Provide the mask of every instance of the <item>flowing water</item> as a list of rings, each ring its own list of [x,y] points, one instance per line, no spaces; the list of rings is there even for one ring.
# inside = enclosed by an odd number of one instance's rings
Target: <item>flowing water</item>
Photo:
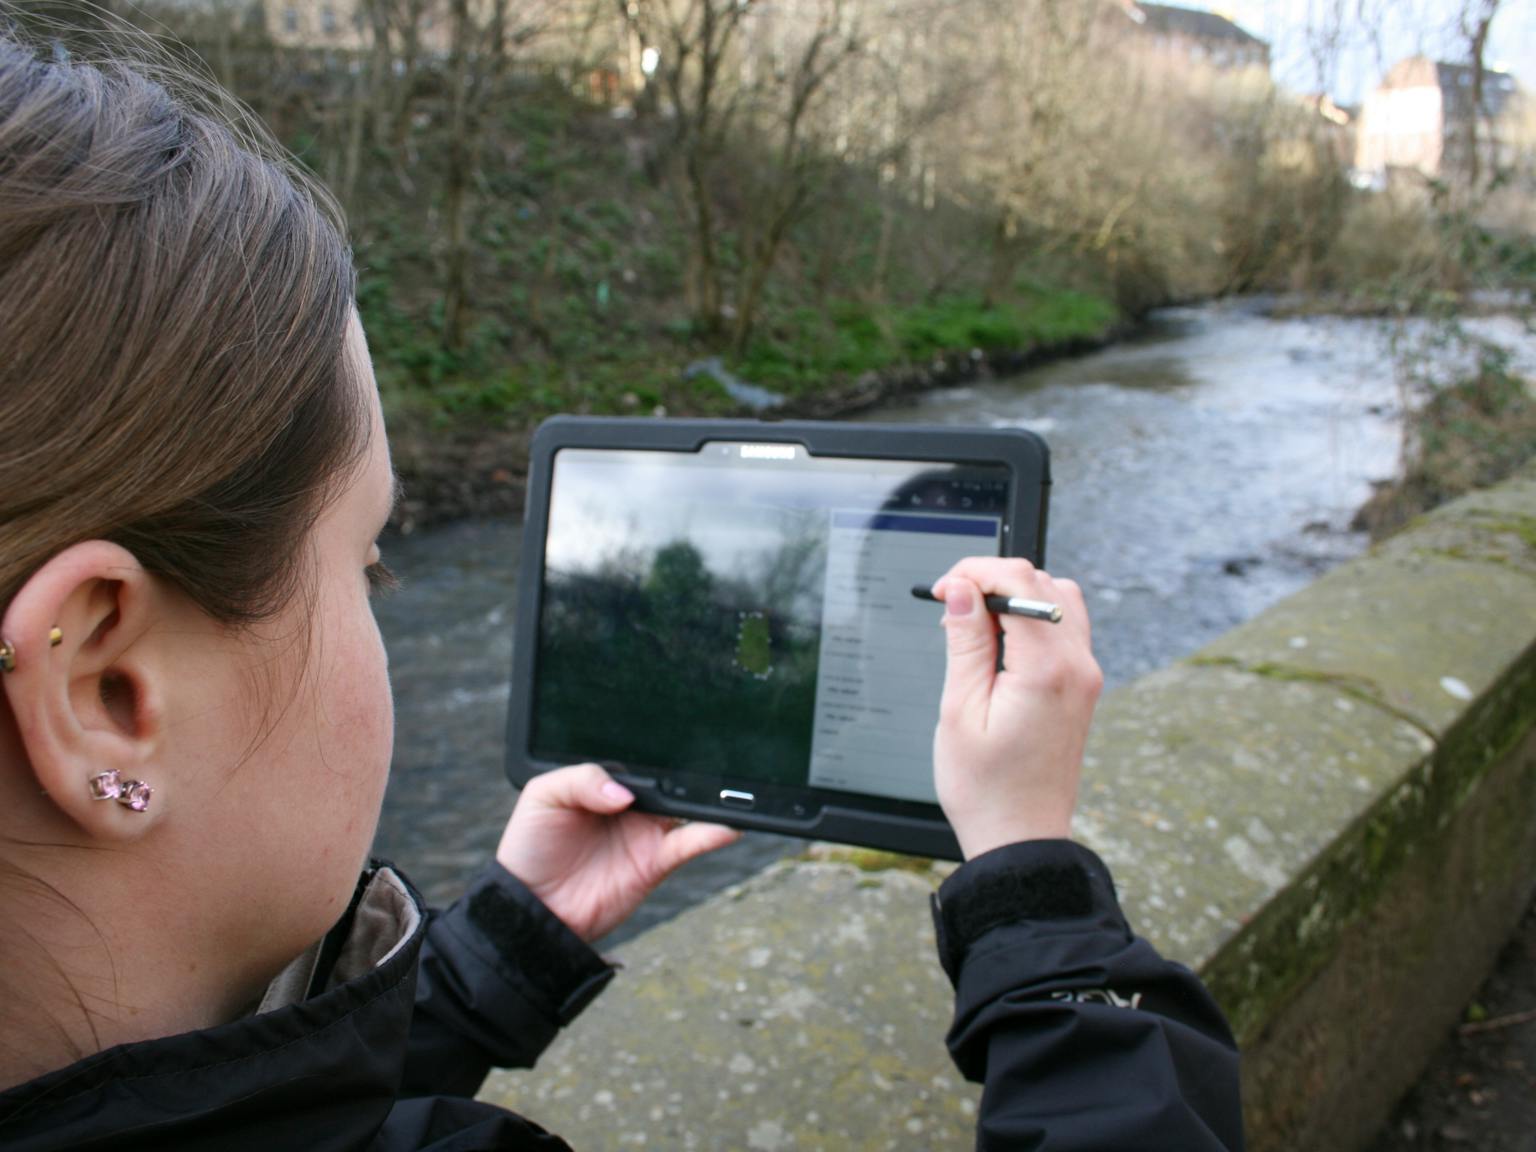
[[[1093,619],[1096,651],[1111,687],[1187,654],[1363,549],[1367,541],[1347,528],[1353,511],[1396,466],[1399,438],[1398,399],[1389,357],[1390,329],[1380,321],[1336,318],[1270,319],[1251,307],[1232,305],[1169,310],[1156,316],[1142,337],[1099,353],[994,382],[931,392],[859,416],[860,421],[1030,427],[1050,443],[1053,473],[1048,568],[1083,585]],[[515,524],[465,523],[387,543],[387,555],[406,586],[377,609],[390,652],[397,711],[395,762],[375,849],[400,864],[432,900],[450,899],[494,848],[513,798],[502,769],[519,527]],[[723,852],[685,867],[608,943],[649,927],[799,846],[796,841],[752,833]]]

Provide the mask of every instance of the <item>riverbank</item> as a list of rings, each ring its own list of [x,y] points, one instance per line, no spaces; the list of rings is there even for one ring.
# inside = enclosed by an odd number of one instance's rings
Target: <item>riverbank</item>
[[[585,394],[573,383],[561,403],[516,405],[506,412],[478,402],[461,411],[455,404],[390,404],[391,442],[406,491],[392,526],[402,535],[463,519],[520,517],[524,506],[528,444],[539,421],[558,410],[597,415],[842,419],[925,392],[1007,377],[1119,344],[1149,330],[1146,318],[1126,319],[1096,297],[1067,292],[1037,299],[1037,313],[955,302],[906,315],[890,343],[863,351],[864,362],[888,361],[856,371],[834,367],[848,361],[813,343],[796,355],[787,344],[747,362],[704,357],[682,345],[669,351],[674,366],[665,373],[645,358],[635,360],[636,379],[651,382],[620,391],[610,383]],[[1291,298],[1253,297],[1212,305],[1279,321],[1397,325],[1371,370],[1396,393],[1390,404],[1408,406],[1407,455],[1393,474],[1374,477],[1374,492],[1362,497],[1350,526],[1380,539],[1412,518],[1458,495],[1501,480],[1528,460],[1536,443],[1536,398],[1516,356],[1476,327],[1480,320],[1518,316],[1487,301],[1464,317],[1450,320],[1310,310]],[[1430,381],[1429,363],[1454,363],[1459,355],[1468,367],[1450,370],[1450,383]],[[894,358],[899,347],[922,349],[923,355]]]
[[[1503,316],[1530,312],[1536,305],[1536,293],[1529,289],[1480,290],[1466,291],[1441,290],[1413,298],[1371,284],[1350,291],[1286,293],[1274,297],[1269,312],[1277,318],[1300,318],[1330,316],[1370,319],[1443,317],[1451,315],[1463,318]]]
[[[676,185],[664,160],[674,143],[666,119],[648,115],[618,117],[544,77],[507,77],[519,98],[497,102],[475,184],[464,205],[463,303],[450,322],[443,292],[448,261],[439,175],[451,160],[440,93],[421,93],[409,175],[397,164],[365,163],[346,201],[358,272],[358,299],[406,492],[395,526],[404,533],[464,518],[498,518],[522,512],[525,451],[532,431],[548,414],[734,416],[754,410],[727,382],[738,381],[781,398],[772,415],[837,418],[914,390],[999,375],[1111,342],[1148,306],[1208,289],[1220,277],[1173,278],[1033,232],[1026,250],[998,254],[995,218],[971,205],[917,200],[890,188],[876,169],[842,162],[820,176],[813,205],[784,231],[759,291],[754,291],[764,208],[740,184],[762,157],[745,136],[722,146],[714,212],[715,309],[702,309],[693,214],[679,211]]]
[[[818,383],[804,369],[782,360],[783,369],[739,382],[774,399],[750,405],[731,395],[712,372],[698,371],[698,362],[678,368],[676,384],[664,392],[668,402],[645,406],[638,391],[620,392],[616,403],[602,392],[586,400],[578,410],[589,415],[752,417],[827,420],[850,416],[920,392],[1014,375],[1045,364],[1101,350],[1137,332],[1141,323],[1120,316],[1105,301],[1073,292],[1062,296],[1053,313],[1033,326],[1041,338],[1022,344],[967,343],[964,347],[936,347],[919,360],[900,360],[854,373],[832,371]],[[398,404],[390,419],[391,448],[405,490],[391,523],[402,535],[463,519],[520,517],[524,508],[528,447],[537,424],[554,410],[496,421],[448,416]],[[930,340],[969,334],[988,342],[1030,329],[1022,317],[994,309],[977,309],[968,322],[930,331]]]
[[[1381,481],[1353,518],[1352,528],[1369,531],[1373,540],[1382,540],[1423,514],[1463,494],[1492,486],[1514,474],[1536,455],[1536,361],[1530,354],[1531,314],[1505,311],[1424,319],[1416,335],[1403,326],[1395,339],[1391,366],[1403,406],[1404,435],[1398,468],[1391,478]],[[1489,320],[1523,328],[1527,338],[1512,342],[1489,332]]]

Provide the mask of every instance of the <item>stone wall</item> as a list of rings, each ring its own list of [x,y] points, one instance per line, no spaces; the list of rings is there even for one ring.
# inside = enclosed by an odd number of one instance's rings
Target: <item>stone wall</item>
[[[1245,1101],[1252,1149],[1358,1149],[1379,1126],[1479,983],[1531,896],[1536,871],[1536,470],[1446,507],[1183,662],[1112,693],[1101,705],[1086,763],[1077,834],[1110,863],[1133,924],[1166,954],[1200,970],[1227,1010],[1245,1050]],[[925,898],[944,868],[877,854],[827,848],[781,865],[621,948],[627,971],[531,1072],[493,1073],[483,1091],[589,1149],[969,1149],[978,1095],[950,1066],[942,1042],[951,1002],[933,953]]]

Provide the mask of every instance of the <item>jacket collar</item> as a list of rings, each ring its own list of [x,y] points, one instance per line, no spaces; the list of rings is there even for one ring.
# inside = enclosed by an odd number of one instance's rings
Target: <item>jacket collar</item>
[[[269,987],[258,1008],[249,1016],[209,1029],[113,1047],[0,1094],[0,1144],[14,1152],[142,1142],[163,1150],[202,1147],[266,1149],[309,1145],[316,1131],[326,1131],[343,1147],[366,1144],[389,1112],[401,1074],[415,993],[416,965],[426,921],[418,896],[394,869],[381,864],[364,873],[347,914],[328,935],[287,967]]]

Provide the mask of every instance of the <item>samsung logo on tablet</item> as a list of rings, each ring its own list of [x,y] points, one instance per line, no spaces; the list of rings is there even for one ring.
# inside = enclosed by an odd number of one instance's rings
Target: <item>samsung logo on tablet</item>
[[[774,460],[796,460],[796,447],[792,445],[764,444],[743,444],[740,448],[740,454],[743,459]]]

